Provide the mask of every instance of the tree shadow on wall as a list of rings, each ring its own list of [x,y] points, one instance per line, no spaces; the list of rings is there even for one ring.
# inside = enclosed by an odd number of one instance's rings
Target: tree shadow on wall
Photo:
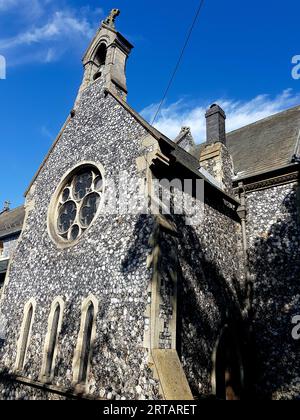
[[[227,324],[233,333],[239,346],[246,371],[248,362],[247,346],[248,336],[248,323],[243,320],[242,313],[246,296],[241,284],[236,277],[238,273],[234,270],[225,274],[223,266],[207,256],[207,247],[196,229],[191,226],[186,226],[184,217],[177,217],[177,225],[180,231],[179,240],[179,264],[178,268],[180,276],[179,311],[179,328],[181,340],[180,347],[188,379],[194,395],[201,399],[215,397],[212,393],[212,373],[215,367],[213,361],[213,354],[223,329]],[[247,388],[247,378],[245,378],[245,388]],[[240,398],[244,398],[245,394],[240,394]],[[229,260],[226,265],[232,264]],[[201,383],[203,388],[198,388]]]
[[[148,236],[146,226],[152,225],[152,234],[150,238],[151,247],[159,256],[155,270],[156,269],[162,280],[161,295],[161,311],[171,306],[165,291],[175,290],[174,273],[177,273],[178,283],[178,326],[177,351],[182,360],[185,371],[194,396],[198,398],[212,398],[211,375],[213,368],[212,355],[223,327],[228,324],[234,327],[243,355],[246,360],[247,324],[243,321],[241,312],[245,298],[243,291],[235,273],[230,276],[225,277],[220,266],[206,256],[206,248],[199,234],[193,226],[187,226],[184,216],[177,215],[175,216],[163,216],[169,225],[175,229],[168,228],[167,224],[160,224],[154,216],[140,216],[136,224],[132,237],[138,238]],[[128,251],[127,257],[122,265],[123,272],[129,272],[132,268],[132,260],[137,258],[141,244],[139,238],[132,245]],[[173,313],[166,313],[167,309],[164,314],[166,318],[171,317]],[[202,389],[198,385],[202,383]]]
[[[11,398],[11,392],[15,385],[15,383],[16,375],[12,374],[6,367],[4,367],[0,369],[0,384],[2,385],[1,389],[3,387],[0,397],[1,400],[5,400]]]
[[[300,239],[299,216],[297,212],[296,190],[294,190],[285,197],[280,210],[281,215],[277,220],[267,231],[263,231],[255,240],[249,251],[249,269],[254,278],[253,309],[251,316],[252,325],[251,329],[253,359],[252,367],[255,396],[260,399],[287,398],[300,399],[300,383],[299,379],[300,365],[299,353],[300,349],[300,343],[292,338],[292,319],[294,315],[300,315]]]

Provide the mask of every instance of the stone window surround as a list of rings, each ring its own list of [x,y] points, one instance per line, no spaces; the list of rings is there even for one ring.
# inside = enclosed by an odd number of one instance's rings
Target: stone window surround
[[[21,327],[19,339],[17,345],[17,354],[15,366],[15,371],[18,372],[22,371],[24,367],[26,359],[26,356],[31,339],[32,331],[32,329],[34,322],[36,307],[36,301],[33,297],[25,304],[23,314],[23,319]],[[23,345],[24,341],[24,337],[28,314],[31,307],[33,311],[30,325],[27,338],[26,347],[24,353],[24,357],[23,361],[22,366],[20,366],[21,358],[22,355],[21,352]]]
[[[63,239],[57,232],[56,223],[57,225],[57,212],[58,202],[61,194],[67,182],[77,171],[86,167],[94,167],[101,173],[103,185],[102,189],[105,193],[106,185],[105,170],[102,164],[98,162],[88,161],[81,161],[66,172],[60,181],[51,199],[48,211],[47,220],[47,227],[48,233],[53,243],[60,249],[64,249],[72,247],[76,245],[84,236],[86,231],[90,229],[93,225],[97,219],[101,211],[105,197],[103,192],[97,212],[93,220],[83,234],[79,236],[76,240],[72,241],[68,241]]]
[[[74,354],[73,361],[73,384],[78,391],[83,391],[84,394],[84,389],[88,380],[91,364],[91,358],[93,350],[95,340],[96,336],[96,322],[97,316],[99,309],[99,303],[95,296],[91,294],[82,302],[81,313],[81,320],[80,329]],[[86,377],[87,378],[86,383],[79,383],[80,368],[82,361],[82,354],[84,333],[87,313],[91,303],[94,307],[94,313],[92,329],[90,350],[89,355]]]
[[[48,320],[48,327],[47,334],[45,340],[43,359],[40,377],[41,382],[48,383],[52,381],[54,376],[55,366],[55,362],[57,357],[58,349],[58,340],[61,330],[62,326],[63,316],[65,306],[65,302],[62,297],[57,297],[52,303],[50,312]],[[50,339],[52,331],[55,312],[58,304],[59,308],[60,306],[60,310],[58,326],[56,334],[56,339],[55,343],[53,356],[50,376],[46,376],[47,362],[48,354],[50,342]]]

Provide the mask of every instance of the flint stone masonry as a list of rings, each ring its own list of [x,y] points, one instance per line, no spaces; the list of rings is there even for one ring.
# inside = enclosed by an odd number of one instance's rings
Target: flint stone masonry
[[[226,192],[233,195],[232,180],[234,172],[233,167],[233,162],[229,152],[227,148],[223,143],[217,142],[218,143],[210,144],[206,145],[202,150],[200,156],[200,162],[201,166],[209,172],[223,187]]]
[[[152,216],[136,215],[101,215],[75,246],[60,251],[51,240],[47,228],[47,212],[54,192],[68,170],[82,161],[100,162],[104,168],[104,178],[117,180],[119,171],[127,170],[130,178],[139,177],[135,161],[148,150],[142,146],[146,132],[110,95],[104,95],[100,78],[83,92],[76,114],[68,123],[59,141],[50,154],[27,196],[27,216],[22,237],[16,249],[1,307],[2,316],[9,320],[5,339],[0,353],[2,370],[13,375],[24,305],[33,297],[37,302],[31,338],[22,375],[36,382],[39,378],[51,302],[59,295],[66,301],[61,332],[58,342],[58,353],[53,381],[53,385],[66,389],[74,389],[72,378],[72,363],[80,325],[81,304],[91,293],[99,302],[96,337],[86,393],[95,398],[118,399],[161,399],[157,380],[149,366],[150,356],[148,348],[144,346],[144,335],[149,326],[145,314],[153,299],[148,288],[152,281],[152,269],[146,269],[146,260],[158,242],[162,251],[158,267],[160,275],[160,293],[158,348],[167,350],[178,348],[186,375],[194,395],[212,395],[209,372],[212,367],[210,354],[216,343],[220,328],[229,318],[241,317],[237,307],[236,277],[243,283],[239,247],[240,227],[234,211],[217,198],[206,202],[204,223],[197,228],[187,227],[183,216],[173,218],[179,236],[162,231],[155,242],[151,241],[157,225]],[[40,397],[40,390],[36,395],[29,386],[14,385],[9,391],[9,398],[23,398]],[[180,284],[180,328],[175,341],[177,276]],[[51,394],[44,393],[43,398],[52,398]],[[7,393],[7,382],[3,389]]]
[[[82,161],[95,161],[103,164],[106,178],[117,180],[119,171],[126,170],[132,178],[138,176],[135,163],[138,156],[143,154],[142,140],[145,135],[144,129],[110,96],[105,96],[100,79],[84,91],[75,116],[68,124],[61,138],[45,163],[27,197],[28,212],[22,237],[16,249],[1,307],[2,315],[10,320],[4,345],[1,350],[1,369],[12,373],[16,357],[16,344],[19,337],[24,305],[31,297],[35,298],[37,303],[31,339],[24,369],[22,374],[35,380],[39,378],[50,307],[56,296],[61,296],[66,302],[62,328],[63,334],[59,337],[54,384],[68,389],[72,388],[72,362],[79,330],[82,301],[92,294],[99,300],[99,311],[97,319],[97,334],[90,373],[88,393],[98,398],[102,388],[101,397],[114,399],[124,397],[128,399],[159,398],[158,387],[148,366],[148,350],[143,348],[144,316],[148,299],[148,286],[151,279],[151,270],[146,270],[146,260],[149,250],[148,241],[152,227],[152,219],[147,217],[100,215],[93,226],[89,229],[76,246],[60,251],[50,239],[47,229],[47,214],[52,195],[67,171]]]
[[[190,130],[184,127],[174,143],[149,125],[123,101],[127,95],[125,64],[132,47],[114,28],[114,20],[120,11],[114,10],[96,34],[84,58],[85,74],[73,111],[34,179],[26,195],[26,216],[21,237],[13,236],[4,241],[4,255],[12,257],[0,303],[0,399],[41,399],[48,400],[81,398],[115,400],[199,399],[252,397],[275,399],[300,399],[300,374],[299,343],[292,339],[292,317],[300,314],[300,222],[299,165],[291,163],[291,156],[299,145],[300,107],[231,133],[226,147],[225,112],[216,104],[207,111],[207,143],[195,146]],[[51,239],[48,223],[54,216],[53,203],[57,189],[73,168],[88,163],[103,168],[104,196],[106,203],[114,194],[112,180],[129,203],[135,202],[135,213],[110,211],[99,215],[77,242],[65,247]],[[130,181],[140,178],[149,188],[156,180],[200,178],[205,175],[203,202],[192,199],[198,223],[188,224],[187,214],[144,214],[142,210],[148,201],[144,190],[142,200],[136,201],[137,189]],[[92,330],[91,354],[86,383],[77,384],[80,335],[87,330],[81,322],[83,301],[87,307],[90,298],[95,304],[96,312],[95,326]],[[46,379],[42,372],[49,317],[53,302],[64,301],[62,327],[58,336],[53,376]],[[33,303],[33,317],[23,369],[16,371],[17,352],[22,326],[25,331],[24,306]],[[182,199],[174,187],[171,192],[174,208]],[[15,216],[20,221],[15,227],[22,227],[24,208],[18,208]],[[125,171],[129,182],[127,190],[123,176]],[[258,149],[263,157],[252,155]],[[161,193],[167,188],[161,181]],[[2,219],[2,231],[8,232]],[[287,167],[278,169],[278,163]],[[57,223],[53,218],[51,228]]]
[[[160,308],[160,316],[163,320],[163,328],[160,333],[159,347],[163,349],[176,348],[180,355],[182,364],[193,395],[198,398],[210,398],[214,396],[212,386],[211,375],[214,368],[212,356],[220,336],[220,332],[225,324],[232,324],[243,327],[242,312],[244,308],[244,267],[242,255],[242,248],[241,225],[234,209],[219,198],[205,194],[205,199],[203,217],[199,219],[195,226],[187,226],[185,214],[169,216],[168,223],[174,228],[167,231],[162,231],[157,241],[160,247],[160,256],[161,294],[163,303]],[[174,315],[174,288],[178,288],[177,317],[177,343],[171,341],[170,321]],[[202,211],[200,203],[195,203],[198,214]]]
[[[293,340],[291,333],[293,328],[292,321],[293,315],[300,315],[300,232],[298,220],[299,216],[299,207],[297,207],[297,183],[293,183],[247,194],[249,254],[249,268],[254,281],[252,326],[253,346],[256,358],[253,362],[255,393],[263,398],[284,399],[298,399],[300,394],[300,375],[299,342]]]
[[[213,397],[211,376],[213,369],[212,355],[216,347],[222,328],[226,323],[238,325],[243,323],[241,312],[243,308],[244,270],[241,252],[241,231],[240,224],[231,208],[218,200],[206,196],[205,207],[205,219],[199,226],[193,227],[184,225],[181,220],[180,227],[179,252],[180,270],[182,278],[178,313],[181,314],[179,331],[183,366],[193,393],[198,398]]]

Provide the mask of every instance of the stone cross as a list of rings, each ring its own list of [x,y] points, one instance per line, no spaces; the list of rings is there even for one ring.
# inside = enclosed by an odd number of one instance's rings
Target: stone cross
[[[112,28],[115,28],[115,23],[116,17],[120,15],[120,10],[118,9],[113,9],[110,13],[110,15],[102,22]]]
[[[4,204],[4,211],[9,211],[10,209],[10,204],[12,204],[8,201],[5,201]]]

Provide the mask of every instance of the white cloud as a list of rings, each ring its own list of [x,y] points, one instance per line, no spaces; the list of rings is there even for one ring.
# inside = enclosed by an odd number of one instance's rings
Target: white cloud
[[[0,0],[0,13],[6,13],[8,12],[20,15],[25,19],[29,18],[32,19],[36,18],[42,15],[48,5],[52,3],[52,0]]]
[[[0,0],[0,12],[9,10],[10,9],[20,4],[25,2],[21,0]]]
[[[66,12],[58,11],[54,15],[50,21],[44,25],[39,27],[35,27],[29,30],[19,34],[14,37],[2,40],[0,40],[0,49],[5,50],[14,48],[22,45],[29,46],[35,43],[40,43],[47,41],[57,40],[61,38],[69,38],[75,36],[91,37],[93,33],[93,29],[90,24],[85,18],[79,19]]]
[[[97,8],[97,13],[86,7],[76,10],[71,9],[57,10],[50,13],[50,7],[56,4],[50,0],[31,0],[32,4],[44,8],[43,19],[39,18],[32,21],[20,32],[13,36],[0,39],[0,51],[7,56],[8,65],[14,65],[37,62],[48,63],[58,59],[68,50],[71,54],[77,51],[83,52],[89,39],[91,39],[99,24],[102,10]],[[10,4],[22,3],[24,0],[9,0]],[[2,0],[0,0],[0,12],[1,10]],[[44,13],[46,9],[49,13]]]
[[[240,101],[229,99],[220,99],[216,101],[225,111],[227,116],[227,132],[232,131],[248,124],[252,123],[281,111],[300,104],[300,93],[294,93],[292,89],[287,89],[275,97],[265,94],[260,95],[248,101]],[[189,101],[182,99],[172,104],[163,106],[162,110],[156,120],[155,127],[170,138],[174,139],[178,134],[182,126],[187,126],[191,127],[196,142],[200,143],[204,141],[206,132],[205,123],[205,113],[211,103],[201,103],[197,106],[193,106]],[[158,108],[158,104],[152,104],[141,112],[144,118],[151,122]]]
[[[53,140],[55,136],[52,133],[45,124],[41,128],[41,134],[46,138],[49,140]]]

